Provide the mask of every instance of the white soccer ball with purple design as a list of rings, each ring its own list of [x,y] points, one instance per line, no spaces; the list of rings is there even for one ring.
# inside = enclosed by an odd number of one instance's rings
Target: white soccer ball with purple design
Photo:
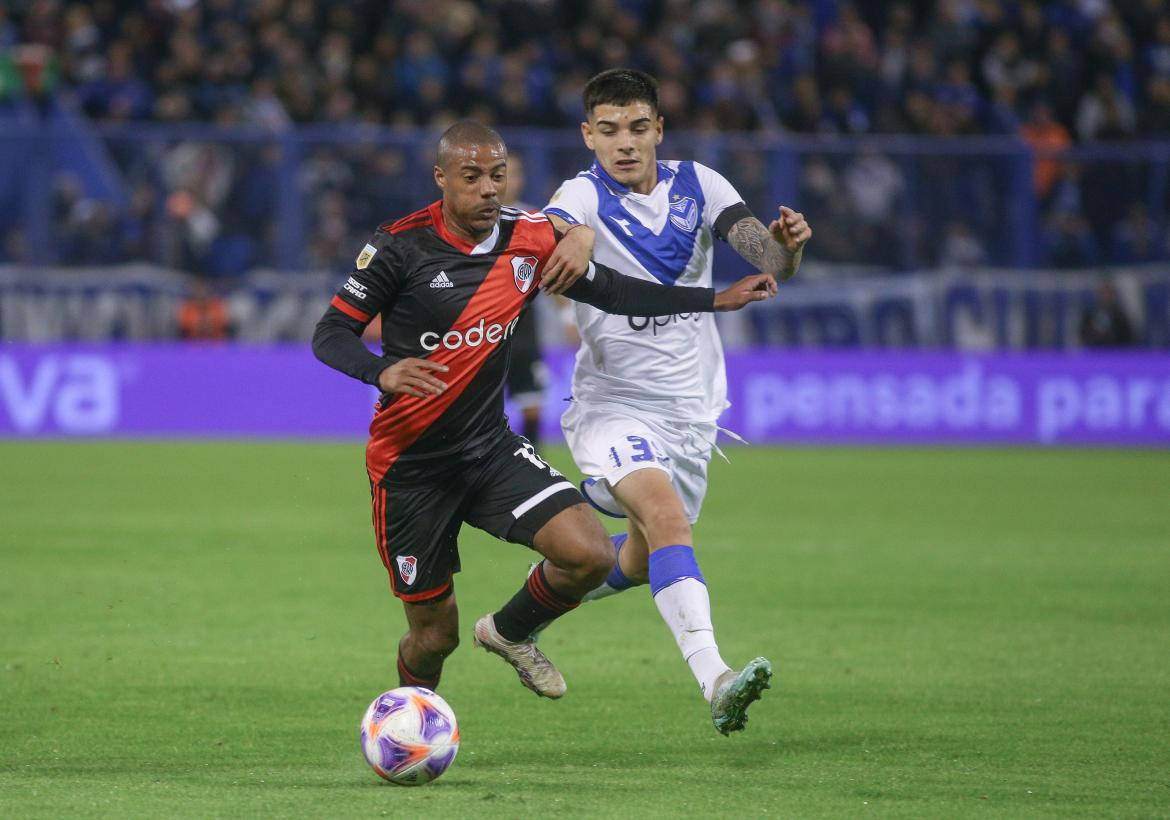
[[[429,689],[409,686],[394,689],[379,695],[369,706],[361,723],[360,739],[365,759],[378,775],[395,784],[411,786],[423,785],[440,776],[453,762],[459,746],[459,732],[453,711],[444,699]]]

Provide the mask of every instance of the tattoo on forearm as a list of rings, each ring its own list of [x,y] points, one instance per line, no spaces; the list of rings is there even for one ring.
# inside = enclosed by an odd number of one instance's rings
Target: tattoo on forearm
[[[739,255],[762,272],[771,273],[780,278],[788,278],[794,273],[799,262],[800,253],[793,254],[777,242],[760,220],[754,217],[745,217],[734,224],[728,232],[727,241]]]

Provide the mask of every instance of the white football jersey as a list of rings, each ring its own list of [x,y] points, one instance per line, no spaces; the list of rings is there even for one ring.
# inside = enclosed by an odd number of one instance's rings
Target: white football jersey
[[[593,259],[623,274],[673,286],[712,287],[713,225],[723,209],[744,202],[731,184],[717,172],[693,161],[659,161],[657,185],[647,194],[634,193],[611,178],[598,163],[562,184],[545,210],[572,224],[585,224],[597,232]],[[573,399],[588,403],[615,402],[650,412],[663,419],[696,422],[714,422],[727,405],[723,351],[713,314],[703,313],[651,318],[610,315],[584,303],[574,303],[575,317],[583,343],[577,355],[573,379]]]

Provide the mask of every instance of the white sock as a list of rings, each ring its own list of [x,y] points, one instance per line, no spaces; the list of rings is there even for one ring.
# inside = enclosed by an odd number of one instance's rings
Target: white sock
[[[654,596],[655,603],[663,619],[671,631],[682,654],[699,684],[703,696],[709,702],[713,696],[715,680],[730,668],[721,657],[714,638],[708,591],[704,583],[694,577],[684,577],[659,590]]]

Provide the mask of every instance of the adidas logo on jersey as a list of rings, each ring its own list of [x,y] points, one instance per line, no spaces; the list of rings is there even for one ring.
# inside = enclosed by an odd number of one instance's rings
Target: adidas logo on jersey
[[[431,280],[430,285],[431,288],[452,288],[453,284],[447,275],[445,271],[440,271],[440,273]]]

